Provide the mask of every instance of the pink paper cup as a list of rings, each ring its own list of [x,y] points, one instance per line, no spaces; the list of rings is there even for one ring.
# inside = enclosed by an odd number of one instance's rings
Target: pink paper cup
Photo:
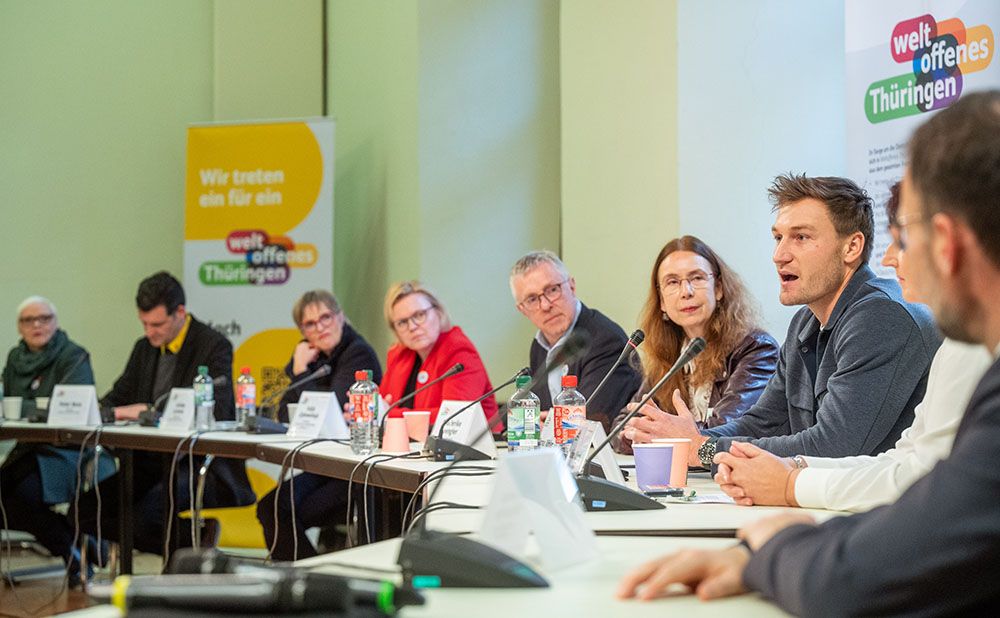
[[[409,439],[422,444],[425,442],[429,432],[429,427],[430,411],[404,411],[403,415],[405,422]]]
[[[409,441],[407,435],[406,423],[404,419],[400,418],[387,418],[386,423],[385,432],[382,444],[382,451],[390,453],[404,453],[409,452]]]
[[[662,490],[670,486],[672,463],[675,444],[648,443],[646,444],[633,444],[637,485],[641,491]]]
[[[691,440],[686,438],[660,438],[650,441],[655,444],[670,444],[674,445],[671,469],[670,479],[669,483],[671,487],[683,487],[687,486],[688,459],[690,452],[691,444]]]

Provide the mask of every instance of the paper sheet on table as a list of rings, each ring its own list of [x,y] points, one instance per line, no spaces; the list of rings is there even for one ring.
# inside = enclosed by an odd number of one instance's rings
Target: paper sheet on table
[[[669,497],[660,499],[665,502],[683,504],[735,504],[734,499],[723,493],[714,493],[712,494],[698,494],[690,498],[674,497]]]

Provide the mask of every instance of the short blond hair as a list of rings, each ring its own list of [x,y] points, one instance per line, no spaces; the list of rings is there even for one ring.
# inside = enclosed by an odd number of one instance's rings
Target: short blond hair
[[[293,320],[297,327],[301,328],[305,308],[313,304],[320,304],[325,306],[335,315],[341,314],[342,310],[336,298],[331,292],[321,289],[306,291],[294,304],[292,310],[292,314]]]
[[[389,329],[395,332],[391,315],[393,306],[407,296],[414,294],[422,294],[439,313],[441,320],[441,329],[443,333],[451,329],[450,317],[445,307],[433,292],[418,280],[406,280],[394,284],[389,287],[384,300],[384,316]]]

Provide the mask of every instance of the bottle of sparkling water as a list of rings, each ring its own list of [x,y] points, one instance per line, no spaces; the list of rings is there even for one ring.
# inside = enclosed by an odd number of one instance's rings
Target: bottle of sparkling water
[[[508,451],[513,452],[537,449],[539,445],[540,432],[539,419],[540,401],[538,397],[530,391],[526,390],[531,381],[530,376],[519,376],[516,382],[516,391],[508,403],[508,420],[507,435]]]
[[[351,448],[353,453],[357,455],[369,455],[376,451],[378,426],[376,413],[379,394],[378,387],[372,380],[372,370],[362,370],[354,372],[356,381],[349,390],[349,400],[353,408],[351,426]]]
[[[579,431],[586,419],[586,398],[576,388],[578,382],[576,376],[568,375],[562,377],[561,382],[563,389],[556,397],[553,402],[553,419],[554,441],[567,457]]]
[[[198,367],[198,374],[194,380],[193,385],[195,404],[195,429],[198,431],[206,431],[211,429],[214,424],[214,390],[212,378],[208,375],[208,366],[203,365]]]
[[[254,378],[252,377],[250,367],[242,367],[238,378],[236,382],[236,404],[237,420],[240,427],[245,426],[248,418],[256,416],[256,386]]]

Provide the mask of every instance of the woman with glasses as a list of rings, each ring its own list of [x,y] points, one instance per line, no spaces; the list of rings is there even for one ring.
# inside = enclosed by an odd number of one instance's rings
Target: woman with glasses
[[[756,402],[775,370],[779,351],[778,343],[759,327],[753,299],[739,278],[709,246],[694,236],[683,236],[667,243],[660,251],[653,265],[648,296],[642,312],[641,326],[646,335],[643,359],[644,381],[632,402],[636,402],[665,374],[691,339],[702,336],[706,342],[705,350],[660,389],[651,402],[664,411],[675,413],[674,398],[679,398],[691,410],[699,427],[709,429],[739,417]],[[644,442],[650,438],[642,431],[642,415],[632,419],[621,435],[620,451],[631,452],[631,441]],[[619,416],[618,422],[627,412],[627,408]]]
[[[381,367],[374,349],[348,323],[340,306],[333,294],[325,290],[314,290],[304,293],[295,303],[292,310],[293,319],[303,337],[294,350],[291,358],[285,368],[286,375],[294,382],[328,364],[332,371],[328,375],[289,390],[282,398],[278,417],[283,421],[288,422],[287,404],[298,402],[302,391],[329,391],[335,393],[342,407],[347,401],[347,391],[354,382],[354,371],[370,369],[376,381],[382,378]]]
[[[0,479],[3,502],[7,509],[7,525],[10,529],[30,532],[52,555],[62,557],[68,566],[71,586],[79,582],[79,550],[72,548],[73,530],[66,516],[52,510],[52,506],[73,501],[81,450],[77,448],[57,448],[52,446],[19,444],[3,462]],[[50,397],[56,384],[94,384],[94,377],[87,351],[72,341],[59,326],[55,307],[48,299],[33,295],[21,303],[17,311],[17,328],[22,340],[9,353],[3,373],[3,392],[6,397],[22,397],[22,417],[47,412],[42,400]],[[110,458],[102,457],[96,472],[98,482],[114,473],[114,463]],[[85,451],[85,462],[93,457],[93,450]]]
[[[418,281],[403,281],[390,287],[386,295],[384,306],[385,318],[397,341],[388,351],[385,374],[380,386],[380,392],[389,403],[399,400],[446,372],[458,362],[464,366],[463,371],[418,393],[413,400],[391,411],[389,416],[400,416],[405,409],[429,410],[431,414],[430,423],[434,423],[441,403],[445,400],[472,401],[493,389],[481,359],[474,345],[459,327],[452,325],[448,314],[443,305],[431,291]],[[488,419],[496,414],[497,407],[495,397],[491,395],[480,404]]]
[[[326,290],[312,290],[303,294],[293,306],[292,316],[303,337],[294,350],[285,372],[292,381],[298,380],[326,365],[332,369],[329,374],[289,391],[283,396],[279,413],[281,420],[288,422],[287,404],[297,402],[303,391],[329,391],[334,393],[342,407],[348,402],[348,390],[354,382],[354,371],[371,369],[375,380],[380,379],[382,373],[378,359],[373,349],[348,322],[335,296]],[[260,499],[257,506],[257,515],[273,560],[288,561],[314,556],[319,553],[305,533],[311,527],[324,527],[344,520],[349,487],[347,481],[310,473],[300,473]],[[337,539],[329,540],[330,550],[336,546]]]

